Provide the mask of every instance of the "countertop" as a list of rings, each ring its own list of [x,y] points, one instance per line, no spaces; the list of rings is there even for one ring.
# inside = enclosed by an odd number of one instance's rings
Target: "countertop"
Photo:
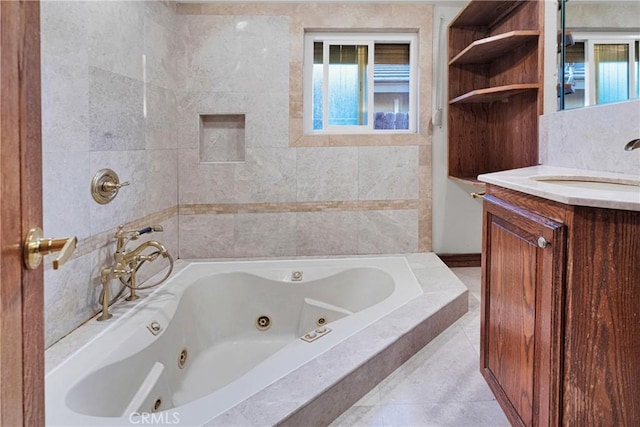
[[[478,180],[487,183],[566,204],[573,205],[636,211],[640,211],[640,166],[638,175],[631,175],[599,171],[541,165],[537,166],[478,175]],[[594,181],[593,188],[581,188],[571,185],[566,185],[561,182],[554,183],[536,179],[552,179],[556,177],[561,180],[578,181]],[[601,180],[608,183],[632,184],[621,186],[620,190],[608,188],[597,181]]]

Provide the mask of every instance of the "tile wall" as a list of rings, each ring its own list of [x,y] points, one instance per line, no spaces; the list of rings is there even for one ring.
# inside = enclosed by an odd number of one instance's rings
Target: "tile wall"
[[[540,163],[549,165],[632,174],[637,176],[640,172],[640,150],[625,151],[624,147],[629,141],[640,137],[640,100],[636,100],[563,111],[547,114],[540,117]]]
[[[428,125],[431,114],[432,6],[416,4],[330,4],[309,2],[296,4],[266,3],[186,3],[177,5],[179,154],[180,258],[356,254],[431,251],[431,131]],[[302,134],[302,66],[304,30],[309,29],[374,31],[390,27],[397,31],[417,31],[419,35],[420,75],[420,132],[412,135],[354,136],[308,136]],[[199,161],[198,114],[245,114],[245,162],[207,163]]]
[[[53,271],[48,263],[45,268],[45,336],[47,347],[91,317],[98,309],[99,279],[100,269],[110,263],[114,246],[112,237],[117,225],[126,224],[133,228],[154,224],[163,224],[165,232],[156,236],[177,257],[177,128],[173,120],[176,114],[175,5],[169,2],[109,1],[84,2],[74,1],[42,1],[41,6],[41,41],[43,181],[43,229],[46,236],[58,237],[76,235],[80,243],[74,256],[61,270]],[[103,168],[112,168],[122,180],[130,182],[109,205],[99,205],[90,196],[90,184],[93,174]],[[163,267],[159,261],[144,268],[143,278]]]
[[[113,234],[118,223],[133,228],[160,223],[165,233],[153,236],[164,243],[176,258],[365,254],[431,251],[431,103],[432,7],[424,4],[234,3],[182,3],[154,1],[46,1],[41,3],[43,116],[44,234],[54,236],[77,235],[80,244],[73,258],[59,272],[45,267],[46,346],[51,345],[96,313],[100,270],[111,262],[114,247]],[[420,133],[407,135],[317,137],[302,135],[302,55],[304,30],[308,28],[417,31],[419,35],[420,75]],[[243,115],[245,143],[243,161],[204,162],[200,161],[200,114]],[[114,169],[123,181],[131,181],[111,204],[98,206],[90,196],[89,187],[92,175],[105,166]],[[145,278],[164,266],[153,263]]]

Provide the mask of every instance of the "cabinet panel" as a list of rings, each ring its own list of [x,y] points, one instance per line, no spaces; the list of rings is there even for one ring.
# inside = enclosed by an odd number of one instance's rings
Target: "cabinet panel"
[[[476,170],[485,170],[489,167],[487,156],[483,155],[490,149],[490,131],[486,119],[489,113],[487,104],[468,104],[464,105],[449,105],[449,111],[455,110],[455,121],[450,114],[448,121],[449,145],[449,174],[455,176],[472,180],[477,177]],[[470,139],[474,143],[468,143]]]
[[[514,425],[547,425],[558,419],[557,411],[551,409],[552,399],[558,400],[561,392],[557,366],[560,361],[556,344],[561,341],[562,331],[561,327],[565,238],[564,225],[520,208],[488,195],[484,204],[483,247],[483,271],[481,311],[481,370],[507,416]]]
[[[568,264],[568,278],[574,285],[567,297],[567,334],[565,354],[564,405],[563,420],[567,425],[612,426],[640,426],[640,212],[576,208],[578,218],[572,231],[577,240],[572,246],[572,257]]]
[[[487,330],[486,334],[487,356],[485,360],[485,369],[490,371],[524,424],[529,426],[532,422],[533,395],[534,331],[535,327],[536,249],[527,233],[501,221],[494,217],[489,223],[490,240],[494,248],[500,248],[492,255],[488,269],[488,280],[490,284],[491,298],[487,305]]]
[[[517,84],[534,84],[539,82],[539,77],[537,40],[534,40],[508,51],[508,54],[504,54],[490,63],[489,72],[489,87]]]

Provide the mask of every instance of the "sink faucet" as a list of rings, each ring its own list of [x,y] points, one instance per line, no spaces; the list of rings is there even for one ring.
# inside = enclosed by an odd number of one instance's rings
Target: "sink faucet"
[[[102,313],[97,320],[100,321],[107,320],[113,316],[107,311],[110,304],[109,297],[109,284],[112,279],[119,279],[123,286],[116,297],[120,295],[124,287],[128,287],[130,291],[130,295],[125,299],[131,301],[139,298],[135,291],[139,289],[137,285],[136,275],[137,271],[144,262],[151,262],[157,259],[161,254],[163,258],[169,258],[171,267],[165,278],[156,284],[151,286],[145,286],[145,288],[156,286],[163,282],[171,272],[173,265],[169,252],[163,244],[155,240],[146,241],[131,251],[126,251],[126,246],[131,240],[136,240],[142,235],[147,233],[164,231],[162,227],[158,225],[147,227],[140,230],[124,230],[124,226],[120,225],[115,233],[116,241],[116,250],[114,254],[114,258],[115,262],[112,266],[103,268],[100,275],[100,280],[103,288],[101,297]],[[141,254],[148,248],[154,248],[156,250],[147,255]],[[126,276],[130,276],[128,282],[121,279]]]
[[[635,149],[640,148],[640,138],[636,139],[634,139],[630,141],[626,144],[624,149],[627,151],[631,151]]]

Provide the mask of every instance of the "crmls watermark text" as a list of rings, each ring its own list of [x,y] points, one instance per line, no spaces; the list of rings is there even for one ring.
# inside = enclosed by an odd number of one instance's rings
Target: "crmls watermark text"
[[[134,412],[129,415],[129,422],[134,425],[176,425],[180,423],[180,417],[178,412],[170,412],[167,411],[163,412],[154,413],[142,412]]]

